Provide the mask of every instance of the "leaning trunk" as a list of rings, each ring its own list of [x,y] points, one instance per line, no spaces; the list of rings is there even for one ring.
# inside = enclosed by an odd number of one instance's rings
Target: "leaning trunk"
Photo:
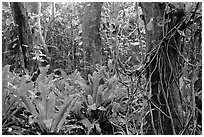
[[[17,24],[18,29],[19,45],[19,52],[21,55],[21,59],[22,67],[24,68],[28,68],[29,66],[28,62],[29,63],[28,59],[26,55],[27,49],[27,45],[30,52],[33,48],[33,46],[32,35],[30,30],[30,26],[28,22],[28,16],[25,8],[24,3],[20,2],[11,2],[10,4],[12,11],[13,17],[15,24]]]

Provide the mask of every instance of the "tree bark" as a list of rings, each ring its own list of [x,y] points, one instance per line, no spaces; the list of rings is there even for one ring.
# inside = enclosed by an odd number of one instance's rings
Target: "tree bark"
[[[172,6],[172,8],[176,10],[167,13],[165,9],[167,7],[166,3],[141,3],[144,15],[144,20],[146,27],[146,36],[147,54],[151,60],[147,64],[147,80],[149,80],[149,90],[150,98],[148,99],[150,111],[149,115],[146,119],[149,127],[146,134],[179,134],[183,126],[183,116],[181,96],[178,85],[178,75],[180,71],[178,61],[178,54],[177,49],[180,49],[180,45],[181,37],[177,30],[178,28],[181,32],[185,28],[182,22],[185,16],[184,8],[181,2],[178,7],[170,4],[168,6]],[[162,22],[165,20],[170,20],[166,23]],[[153,18],[152,22],[149,21]],[[152,25],[152,27],[149,26]]]
[[[102,3],[97,2],[93,2],[91,3],[86,3],[84,9],[82,20],[82,30],[83,42],[83,46],[85,50],[85,62],[90,66],[97,63],[101,63],[101,41],[99,32],[100,32],[99,28],[101,16]],[[87,75],[86,72],[85,75]]]
[[[45,42],[45,40],[42,34],[40,19],[41,9],[41,2],[31,2],[31,13],[33,13],[37,15],[35,19],[34,25],[36,28],[37,29],[34,34],[35,36],[34,44],[36,45],[41,44],[43,48],[44,53],[48,58],[49,56],[49,52],[47,46]]]
[[[30,52],[33,48],[33,46],[32,35],[30,30],[30,26],[28,22],[28,16],[26,10],[24,6],[24,3],[20,2],[11,2],[10,4],[14,20],[15,24],[19,25],[18,26],[18,33],[20,46],[19,47],[19,51],[22,52],[21,60],[23,68],[28,68],[29,65],[27,64],[29,63],[27,58],[26,55],[27,50],[26,46],[22,46],[25,45],[29,46],[28,47],[28,49]]]
[[[46,41],[48,30],[51,26],[52,28],[52,23],[54,22],[55,16],[55,2],[52,2],[52,17],[51,18],[46,25],[44,31],[45,29],[44,33],[44,37],[45,41]]]

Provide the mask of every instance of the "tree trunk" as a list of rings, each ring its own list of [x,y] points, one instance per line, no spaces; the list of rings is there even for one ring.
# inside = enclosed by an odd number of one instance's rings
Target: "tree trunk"
[[[20,2],[11,2],[10,4],[13,16],[14,22],[18,25],[18,29],[19,43],[20,43],[19,50],[21,54],[22,52],[21,61],[23,68],[28,68],[29,64],[28,60],[26,56],[27,48],[23,45],[27,45],[28,46],[28,50],[31,51],[33,49],[33,45],[32,36],[30,29],[30,26],[28,22],[28,18],[25,7],[24,8],[24,3]]]
[[[147,64],[147,80],[149,80],[150,86],[148,93],[149,94],[148,99],[150,111],[149,115],[146,119],[149,126],[146,134],[178,134],[182,130],[183,124],[183,112],[182,107],[181,94],[178,86],[179,72],[181,72],[180,68],[178,61],[179,61],[177,49],[181,49],[180,45],[181,37],[177,30],[182,31],[186,28],[182,22],[185,16],[183,3],[177,3],[178,5],[169,4],[163,3],[141,3],[144,15],[144,20],[146,27],[146,44],[148,49],[147,54],[150,60]],[[167,13],[167,7],[171,9]]]
[[[52,15],[51,19],[47,22],[45,27],[44,30],[44,38],[46,42],[47,38],[46,40],[47,37],[48,29],[50,28],[50,26],[51,28],[55,18],[55,2],[52,2]]]
[[[77,61],[76,55],[77,49],[76,51],[77,47],[76,46],[78,45],[75,44],[74,35],[74,29],[73,22],[74,20],[73,15],[74,11],[73,13],[74,7],[72,3],[71,8],[71,15],[70,19],[71,29],[71,41],[72,49],[71,47],[72,51],[72,60],[71,60],[73,63],[72,69],[75,70],[76,69]]]
[[[102,3],[96,2],[92,2],[94,3],[86,3],[84,9],[82,21],[82,30],[83,42],[83,46],[85,50],[85,62],[90,66],[97,63],[101,63],[101,41],[99,31],[100,31],[99,28],[101,16]],[[86,73],[84,74],[87,75]],[[88,76],[84,76],[86,77]]]
[[[40,19],[41,9],[41,2],[31,2],[31,13],[33,13],[37,15],[35,20],[34,25],[36,28],[37,29],[34,34],[35,35],[34,44],[35,45],[41,44],[43,48],[44,53],[48,58],[49,56],[49,52],[47,46],[45,42],[45,40],[42,34]]]

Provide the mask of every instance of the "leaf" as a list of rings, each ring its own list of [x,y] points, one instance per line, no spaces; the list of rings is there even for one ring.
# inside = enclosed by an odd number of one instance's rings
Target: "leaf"
[[[78,96],[77,98],[73,99],[70,106],[67,110],[62,119],[58,125],[57,131],[58,133],[64,123],[66,119],[66,118],[69,114],[76,101],[78,100]]]
[[[44,103],[43,102],[40,102],[36,103],[36,106],[39,112],[39,115],[44,119],[46,119],[46,106],[45,108],[42,104]]]
[[[31,102],[29,98],[28,96],[27,98],[28,90],[33,88],[33,84],[32,82],[26,83],[24,82],[26,81],[25,77],[21,79],[21,82],[19,88],[17,92],[17,94],[21,99],[27,108],[30,112],[31,113],[36,116],[38,115],[33,104]]]
[[[29,124],[33,124],[35,121],[35,116],[31,115],[30,114],[29,118],[28,122],[29,120]]]
[[[46,111],[47,109],[46,113],[46,117],[49,119],[54,118],[55,112],[54,114],[55,110],[56,102],[56,97],[53,91],[51,91],[48,97],[47,104],[47,106]]]
[[[49,69],[50,65],[45,66],[47,67],[40,67],[39,70],[40,68],[40,73],[41,73],[38,77],[36,81],[36,83],[41,82],[39,81],[44,82],[45,81],[48,69]]]
[[[48,77],[45,82],[45,85],[48,85],[51,80],[52,82],[54,75],[54,73],[51,73]]]
[[[82,53],[79,52],[75,53],[76,56],[80,56],[81,54]]]
[[[149,63],[150,61],[150,56],[147,56],[146,59],[146,63]]]
[[[2,113],[4,114],[8,113],[10,109],[16,106],[15,104],[19,104],[18,101],[18,97],[14,96],[15,95],[10,95],[10,97],[9,101],[3,100],[2,99],[2,103],[5,103],[1,105],[3,105],[2,109]]]
[[[115,115],[121,105],[119,103],[115,102],[113,102],[112,107],[112,111]]]
[[[150,20],[148,24],[147,23],[146,27],[148,31],[152,30],[153,26],[153,22],[154,18],[150,18]]]
[[[195,3],[193,2],[186,2],[185,10],[188,15],[194,8],[195,6]]]
[[[191,79],[194,84],[199,78],[197,77],[199,76],[194,73]],[[187,79],[187,78],[186,77],[186,79]]]
[[[101,106],[97,109],[103,111],[107,111],[107,109],[102,106]]]
[[[25,81],[20,81],[23,83],[20,83],[19,87],[19,91],[22,95],[23,94],[27,95],[28,94],[28,90],[32,90],[34,86],[33,82],[25,83],[26,82],[26,79],[24,79]]]
[[[2,84],[3,88],[8,86],[8,79],[9,75],[10,71],[9,73],[10,65],[5,65],[7,66],[4,66],[2,74]]]
[[[109,79],[108,80],[109,83],[113,83],[118,81],[118,77],[115,75]]]
[[[180,30],[178,28],[176,29],[180,36],[186,37],[185,36],[185,32]]]
[[[101,105],[103,101],[103,92],[98,92],[96,100],[96,107],[97,109],[100,105],[101,107]]]
[[[93,73],[92,83],[93,81],[93,100],[95,103],[96,99],[97,93],[99,85],[100,78],[100,74],[95,71]]]
[[[92,105],[88,106],[88,109],[95,110],[96,110],[96,103],[95,103]]]
[[[42,117],[41,116],[37,116],[35,119],[40,127],[40,128],[42,131],[43,132],[48,132],[48,128],[47,127],[43,121]]]
[[[77,101],[74,106],[73,109],[73,110],[78,117],[79,115],[80,119],[82,117],[82,113],[81,112],[82,106],[81,101]]]
[[[69,77],[68,76],[66,72],[62,69],[60,69],[62,76],[65,80]]]
[[[131,42],[131,45],[135,46],[139,46],[140,45],[139,41],[135,41],[137,42]]]
[[[99,130],[99,133],[101,133],[101,129],[99,123],[96,123],[95,125],[98,132]]]
[[[92,84],[93,82],[93,78],[90,73],[89,75],[88,73],[88,79]]]
[[[47,98],[47,94],[49,89],[41,80],[39,83],[39,92],[40,92],[42,96],[41,95],[42,99],[42,105],[46,108],[47,108],[46,103]]]
[[[25,106],[30,113],[35,116],[38,116],[38,114],[33,104],[31,104],[31,101],[23,94],[21,94],[19,95],[22,101],[25,105]]]
[[[42,121],[44,122],[44,123],[49,130],[51,128],[53,119],[46,119]]]
[[[2,101],[3,105],[2,103],[3,109],[2,107],[3,111],[2,109],[3,114],[7,112],[7,107],[3,107],[5,106],[7,102],[6,101],[8,97],[8,93],[9,95],[8,90],[8,88],[7,90],[5,86],[5,89],[3,86],[2,91]]]
[[[5,10],[3,11],[8,12],[10,10],[9,5],[9,3],[7,2],[2,2],[2,10]]]
[[[113,68],[113,64],[111,59],[109,59],[108,62],[108,68],[111,69]]]
[[[94,103],[93,100],[92,96],[90,95],[88,95],[88,105],[92,105]]]
[[[83,41],[79,42],[79,46],[80,46],[84,43],[82,42]]]
[[[81,86],[83,90],[86,90],[87,89],[87,85],[86,85],[84,80],[77,79],[76,82],[77,83]]]
[[[56,116],[52,126],[51,129],[52,132],[57,131],[60,129],[63,124],[65,120],[67,115],[70,113],[71,109],[76,101],[77,101],[78,97],[79,96],[73,95],[71,95],[67,97],[65,101],[65,105],[64,103],[63,105],[60,109]],[[65,115],[66,113],[66,117]]]
[[[11,50],[7,51],[5,51],[2,53],[6,56],[8,56],[14,52]]]
[[[14,43],[12,46],[12,48],[15,48],[18,44],[19,43]]]
[[[21,46],[28,48],[29,46],[24,44]]]
[[[91,122],[86,118],[85,118],[81,120],[81,122],[85,127],[89,129],[91,126]]]
[[[93,121],[90,126],[88,130],[88,134],[89,136],[91,131],[96,130],[96,132],[97,132],[101,133],[101,129],[99,123],[95,121]],[[94,130],[92,130],[92,129],[93,129]]]
[[[118,118],[119,123],[122,123],[122,125],[125,125],[126,121],[125,119],[120,116]]]
[[[109,83],[108,88],[105,89],[103,97],[103,100],[105,100],[111,97],[111,93],[112,95],[116,87],[118,79],[116,76],[112,76],[114,77],[110,77],[112,78],[108,80]]]
[[[82,95],[80,98],[81,101],[85,108],[87,108],[89,104],[88,105],[88,101],[86,97],[87,96]]]

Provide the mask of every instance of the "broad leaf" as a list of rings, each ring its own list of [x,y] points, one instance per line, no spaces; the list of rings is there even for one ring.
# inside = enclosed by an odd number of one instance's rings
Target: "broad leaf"
[[[77,101],[74,106],[73,109],[73,110],[78,117],[79,115],[80,119],[82,117],[82,113],[81,112],[82,106],[81,101]]]
[[[92,79],[93,87],[93,93],[92,98],[93,96],[93,101],[96,102],[96,99],[98,95],[97,95],[99,84],[100,79],[100,75],[95,71],[94,71]]]
[[[46,111],[47,109],[46,114],[46,118],[49,119],[53,118],[55,114],[54,112],[55,112],[56,101],[56,97],[53,91],[51,91],[48,97],[48,100],[45,102],[47,102],[47,106]]]
[[[85,127],[89,129],[91,126],[91,122],[86,118],[85,118],[81,120],[82,123]]]
[[[98,92],[96,100],[96,106],[97,108],[100,107],[103,101],[103,92]]]
[[[67,114],[66,116],[70,113],[71,109],[76,101],[77,101],[78,97],[75,95],[70,95],[72,96],[68,96],[66,99],[64,104],[63,105],[60,109],[56,116],[51,129],[52,133],[53,131],[57,131],[59,128],[60,130],[60,128],[64,122],[66,117],[64,116],[65,112]],[[58,128],[58,126],[59,122],[60,124]]]
[[[47,119],[43,120],[43,121],[48,129],[50,129],[52,125],[53,119]]]
[[[88,95],[88,105],[92,105],[94,103],[93,100],[92,96],[90,95]]]

